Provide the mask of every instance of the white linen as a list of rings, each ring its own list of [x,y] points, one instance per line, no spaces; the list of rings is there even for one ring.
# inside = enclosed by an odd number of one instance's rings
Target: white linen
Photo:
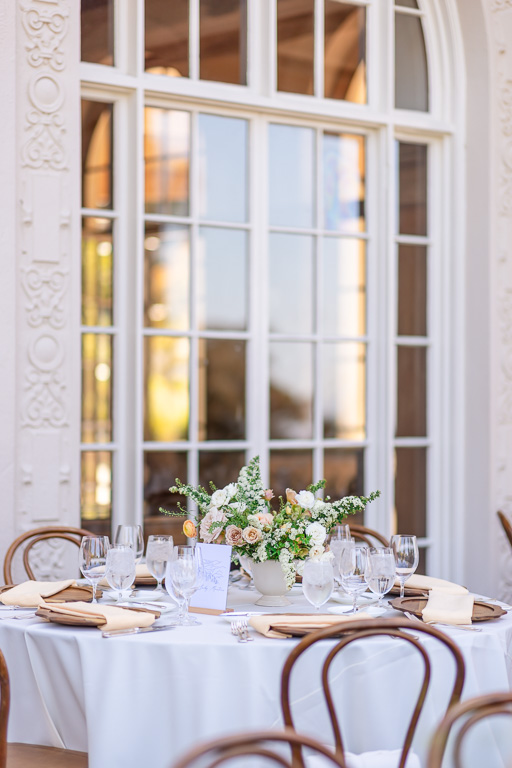
[[[359,755],[347,752],[345,756],[347,768],[398,768],[399,762],[401,755],[401,750],[388,750],[390,751],[379,750],[363,753]],[[330,768],[333,764],[327,759],[320,755],[306,756],[306,768]],[[409,752],[406,762],[405,768],[421,768],[421,764],[418,755]]]

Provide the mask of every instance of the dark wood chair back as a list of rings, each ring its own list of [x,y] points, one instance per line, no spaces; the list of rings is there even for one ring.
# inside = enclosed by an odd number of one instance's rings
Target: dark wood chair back
[[[482,720],[486,718],[498,715],[507,715],[512,716],[512,692],[501,692],[475,697],[459,703],[449,709],[441,722],[436,729],[430,745],[427,761],[427,768],[441,768],[446,749],[448,738],[452,728],[458,721],[463,722],[453,742],[452,763],[456,768],[462,768],[462,746],[465,738],[470,729]]]
[[[389,547],[390,545],[389,541],[380,533],[365,526],[358,524],[351,524],[349,518],[347,521],[349,525],[351,534],[356,541],[362,541],[371,547]]]
[[[501,523],[508,540],[512,547],[512,525],[509,520],[506,516],[502,511],[498,511],[497,514]]]
[[[206,742],[194,748],[173,764],[171,768],[192,768],[200,763],[201,768],[215,768],[235,758],[246,759],[253,756],[263,758],[268,765],[277,765],[283,768],[295,768],[296,764],[294,756],[295,751],[305,749],[313,755],[322,755],[324,768],[347,768],[344,760],[336,756],[327,748],[314,739],[285,728],[283,731],[256,731],[252,733],[243,733]],[[274,751],[281,744],[289,745],[291,749],[289,756],[283,751]]]
[[[37,544],[42,541],[54,539],[59,539],[69,541],[79,547],[83,536],[93,536],[94,534],[85,529],[66,526],[49,526],[30,530],[21,535],[14,540],[8,549],[4,561],[4,583],[7,585],[13,584],[12,567],[14,556],[20,548],[23,548],[23,563],[28,579],[35,580],[36,578],[30,564],[30,551]]]
[[[294,666],[303,653],[313,645],[321,641],[338,639],[328,652],[321,670],[321,681],[329,718],[334,735],[335,753],[341,761],[346,760],[340,725],[337,717],[329,679],[329,669],[337,654],[351,644],[368,638],[383,637],[395,637],[410,645],[418,652],[423,664],[423,679],[412,715],[406,733],[398,768],[404,768],[428,689],[431,675],[431,665],[429,657],[423,645],[416,637],[418,633],[434,637],[446,646],[455,661],[455,674],[448,707],[452,706],[460,700],[465,676],[465,667],[463,657],[457,645],[446,635],[434,627],[400,617],[389,619],[366,619],[350,622],[350,629],[346,624],[336,625],[314,632],[304,637],[291,652],[283,668],[281,683],[281,703],[285,727],[295,729],[290,702],[290,686],[291,676]],[[295,751],[296,764],[302,767],[301,754]],[[403,630],[411,630],[415,634],[409,634]],[[344,632],[339,640],[340,632]]]

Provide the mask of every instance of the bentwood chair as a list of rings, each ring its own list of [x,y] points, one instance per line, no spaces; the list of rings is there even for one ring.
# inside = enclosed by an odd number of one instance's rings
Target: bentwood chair
[[[427,652],[417,636],[421,634],[435,638],[447,648],[455,663],[454,683],[451,689],[448,708],[460,701],[465,675],[465,667],[462,653],[452,639],[431,625],[416,622],[401,617],[388,619],[365,619],[351,622],[348,630],[346,625],[334,625],[307,635],[292,650],[284,665],[281,681],[281,701],[284,725],[295,730],[290,697],[290,687],[292,672],[299,658],[312,646],[322,641],[340,638],[336,644],[330,646],[320,671],[321,685],[330,723],[334,736],[334,754],[349,767],[365,764],[377,765],[381,768],[419,768],[418,756],[411,752],[411,746],[430,683],[431,673],[431,662]],[[339,653],[350,645],[379,637],[399,638],[400,642],[409,644],[418,654],[422,663],[423,678],[401,750],[386,750],[355,755],[345,752],[340,725],[337,717],[329,674],[332,663]],[[301,755],[296,751],[297,764],[302,768]],[[407,678],[398,681],[401,686],[408,684]],[[315,761],[314,766],[324,766],[323,762]]]
[[[502,511],[498,511],[497,514],[501,523],[508,540],[512,547],[512,525],[509,520],[506,516]]]
[[[371,547],[389,547],[390,545],[388,540],[380,533],[365,526],[358,524],[352,524],[349,519],[347,519],[350,529],[351,534],[355,539],[357,541],[362,541]]]
[[[306,751],[312,756],[321,756],[325,761],[325,768],[346,768],[346,763],[317,741],[309,737],[299,734],[292,730],[286,729],[282,731],[258,731],[230,736],[206,742],[192,749],[173,765],[172,768],[215,768],[234,759],[240,759],[235,765],[251,766],[254,762],[249,758],[256,757],[263,760],[264,764],[281,766],[281,768],[295,768],[296,764],[294,756],[296,749],[302,755],[302,750]],[[279,745],[286,745],[291,748],[289,753],[279,749]],[[257,766],[261,764],[259,759]]]
[[[35,745],[16,743],[7,743],[7,731],[10,703],[10,688],[8,671],[4,656],[0,650],[0,768],[88,768],[88,758],[86,753],[40,745]]]
[[[13,560],[19,549],[23,549],[23,565],[27,575],[28,579],[35,581],[36,577],[30,564],[30,554],[34,546],[42,541],[59,540],[70,542],[79,547],[83,536],[93,536],[94,534],[89,531],[84,529],[65,526],[49,526],[30,530],[22,534],[14,540],[9,547],[5,556],[4,565],[4,584],[9,585],[14,583],[12,573]]]
[[[500,715],[512,716],[512,692],[505,693],[501,692],[475,697],[459,703],[449,709],[437,728],[432,739],[427,760],[427,768],[441,768],[449,736],[454,725],[460,727],[453,741],[453,747],[451,752],[453,768],[462,768],[462,749],[466,736],[470,730],[484,719]],[[512,741],[511,738],[508,742],[509,748]],[[499,765],[503,766],[501,760]]]

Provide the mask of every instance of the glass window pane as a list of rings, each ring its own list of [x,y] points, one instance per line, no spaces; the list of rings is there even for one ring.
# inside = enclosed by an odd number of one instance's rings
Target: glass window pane
[[[426,399],[427,377],[426,373],[427,361],[427,351],[425,347],[398,346],[397,351],[397,422],[396,437],[406,437],[427,436],[427,414]]]
[[[189,77],[189,0],[145,0],[145,68],[148,73],[179,77]]]
[[[395,104],[396,108],[424,111],[428,111],[429,107],[427,58],[421,18],[417,16],[403,13],[395,13]]]
[[[324,225],[327,230],[332,230],[348,232],[359,232],[365,230],[365,141],[363,136],[325,132],[323,136],[323,187]]]
[[[200,79],[246,85],[247,79],[247,0],[200,0]]]
[[[400,142],[398,155],[399,169],[399,233],[413,235],[427,235],[427,145]]]
[[[425,246],[399,245],[398,254],[398,335],[427,335],[427,250]]]
[[[199,232],[197,267],[197,305],[198,325],[200,329],[231,330],[245,330],[247,326],[247,264],[248,236],[245,231],[208,227],[200,227]]]
[[[112,104],[82,100],[82,205],[87,208],[96,209],[107,209],[112,207],[112,119],[113,109]]]
[[[322,297],[323,319],[323,331],[325,335],[344,336],[364,336],[366,328],[366,246],[364,241],[329,237],[323,239],[323,292]]]
[[[108,65],[113,65],[114,61],[114,0],[81,0],[81,61]]]
[[[189,176],[190,154],[190,116],[188,112],[146,107],[145,112],[145,137],[144,142],[145,164],[145,199],[146,211],[150,213],[161,213],[170,215],[187,216],[189,212]]]
[[[94,218],[84,218],[82,226],[82,324],[92,326],[109,326],[113,324],[112,290],[113,270],[112,221],[108,219]]]
[[[314,0],[277,0],[277,90],[312,95],[314,94]]]
[[[112,337],[107,334],[82,334],[82,396],[81,400],[82,412],[82,442],[91,443],[103,443],[112,441],[112,391]]]
[[[112,508],[112,453],[105,451],[84,451],[81,455],[81,523],[83,527],[96,533],[110,536],[110,524]]]
[[[286,498],[286,488],[291,488],[297,492],[304,489],[310,484],[321,478],[312,478],[313,471],[312,452],[309,450],[273,450],[270,454],[270,487],[273,491],[276,498],[281,497]]]
[[[208,489],[210,481],[218,488],[222,488],[232,482],[236,482],[241,467],[246,464],[245,454],[244,451],[199,451],[199,484]]]
[[[151,223],[146,224],[144,245],[145,249],[145,296],[144,315],[146,327],[163,328],[184,330],[189,329],[190,281],[190,253],[189,230],[187,226]]]
[[[248,169],[247,160],[247,120],[222,117],[214,115],[203,114],[199,115],[199,205],[201,219],[241,223],[247,221],[247,204]]]
[[[315,170],[314,172],[315,135],[313,129],[282,125],[271,124],[269,128],[269,217],[270,225],[307,228],[313,226],[314,220]]]
[[[427,534],[426,527],[426,492],[427,448],[397,448],[395,452],[395,496],[396,532],[406,535],[409,534],[424,538]]]
[[[328,98],[343,99],[352,102],[364,104],[367,100],[366,87],[366,9],[336,0],[325,0],[324,39],[324,95]]]
[[[363,495],[365,490],[364,483],[364,449],[354,449],[335,448],[324,450],[324,467],[323,476],[326,481],[325,494],[336,500],[348,495]],[[359,513],[355,515],[350,515],[347,520],[348,524],[352,522],[364,524],[364,513]]]
[[[185,338],[173,338],[153,336],[145,338],[144,342],[144,440],[149,441],[175,441],[187,439],[189,422],[189,340]]]
[[[313,315],[315,288],[314,273],[314,240],[311,236],[273,233],[269,238],[269,290],[270,310],[269,327],[271,333],[298,334],[307,334],[313,332]],[[291,297],[301,297],[295,302]]]
[[[323,345],[323,386],[324,408],[323,420],[325,437],[352,440],[361,440],[365,438],[366,425],[366,348],[364,344],[346,342],[344,343],[331,343]]]
[[[305,439],[312,438],[313,428],[312,420],[313,408],[313,351],[312,344],[306,343],[270,342],[270,439]]]
[[[175,512],[180,511],[177,505],[178,501],[186,505],[184,498],[178,494],[170,494],[169,489],[177,477],[183,482],[187,482],[187,454],[183,452],[162,451],[144,452],[144,537],[147,541],[148,535],[173,535],[174,544],[186,543],[186,538],[182,531],[184,518],[170,517],[158,511],[160,507]]]
[[[199,395],[198,434],[199,440],[227,440],[244,439],[246,435],[245,417],[246,409],[245,399],[246,377],[246,342],[239,340],[205,339],[199,341]]]

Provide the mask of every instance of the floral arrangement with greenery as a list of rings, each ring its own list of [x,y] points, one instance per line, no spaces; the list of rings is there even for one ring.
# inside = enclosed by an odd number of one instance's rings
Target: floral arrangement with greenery
[[[275,497],[271,489],[266,489],[262,482],[258,455],[240,470],[237,482],[218,489],[210,482],[211,493],[202,487],[183,484],[178,478],[169,490],[189,498],[197,505],[198,511],[195,520],[186,519],[183,529],[188,538],[197,538],[205,543],[224,542],[232,546],[235,554],[249,557],[256,562],[275,560],[280,562],[288,587],[294,583],[296,572],[306,558],[322,559],[328,556],[324,545],[326,537],[331,529],[349,515],[362,511],[366,505],[380,495],[380,491],[373,492],[368,496],[348,496],[335,501],[317,497],[317,493],[325,487],[324,479],[297,493],[290,489],[286,489],[286,500],[279,496],[279,510],[273,511],[270,501]],[[175,516],[189,515],[188,510],[178,503],[179,513],[159,509],[166,514]]]

